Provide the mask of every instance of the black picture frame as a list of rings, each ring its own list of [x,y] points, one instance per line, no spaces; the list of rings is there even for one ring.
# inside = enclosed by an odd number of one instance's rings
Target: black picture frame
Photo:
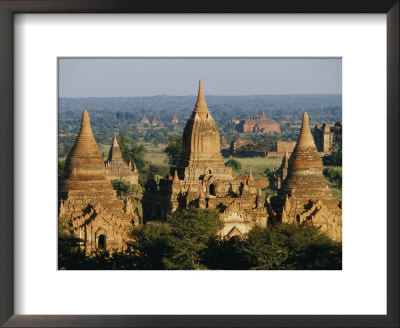
[[[204,0],[200,1],[170,0],[79,0],[42,0],[36,1],[0,0],[0,148],[2,153],[0,157],[0,207],[1,211],[0,226],[0,324],[6,327],[198,327],[202,326],[209,327],[399,327],[399,160],[399,0],[274,0],[270,1],[250,0]],[[13,17],[15,13],[385,13],[387,17],[387,248],[387,315],[262,315],[242,316],[216,315],[210,316],[204,315],[131,315],[104,316],[94,315],[14,315],[13,280],[13,208],[14,204],[13,185],[14,166],[13,123]]]

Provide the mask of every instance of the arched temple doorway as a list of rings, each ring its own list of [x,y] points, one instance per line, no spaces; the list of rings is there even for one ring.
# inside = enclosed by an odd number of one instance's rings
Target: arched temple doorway
[[[214,184],[210,184],[209,187],[209,191],[210,195],[216,196],[216,192],[215,188],[216,189]]]
[[[98,248],[104,250],[106,249],[106,236],[102,234],[101,234],[98,239]]]

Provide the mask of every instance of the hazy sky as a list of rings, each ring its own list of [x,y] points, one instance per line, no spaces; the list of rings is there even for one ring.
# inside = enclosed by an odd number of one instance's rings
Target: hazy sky
[[[199,79],[203,79],[204,93],[210,95],[244,95],[267,94],[306,94],[341,93],[342,87],[342,68],[341,59],[211,59],[136,59],[132,58],[126,59],[75,59],[61,58],[59,62],[59,97],[131,97],[161,95],[196,95]]]

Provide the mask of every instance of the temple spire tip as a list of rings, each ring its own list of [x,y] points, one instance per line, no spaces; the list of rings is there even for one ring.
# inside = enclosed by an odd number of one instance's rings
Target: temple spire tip
[[[200,118],[204,118],[208,117],[209,112],[206,101],[205,100],[204,94],[203,87],[202,79],[199,80],[199,85],[197,101],[193,113],[195,114],[197,113]]]

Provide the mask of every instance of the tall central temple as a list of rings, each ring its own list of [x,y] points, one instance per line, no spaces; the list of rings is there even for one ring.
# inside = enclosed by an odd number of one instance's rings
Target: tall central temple
[[[215,122],[211,115],[205,100],[202,82],[200,79],[197,101],[184,129],[182,140],[182,154],[179,166],[174,170],[174,175],[165,180],[160,181],[159,190],[156,190],[157,186],[153,183],[151,192],[158,197],[156,202],[152,196],[146,202],[153,204],[159,203],[161,211],[156,211],[156,206],[151,206],[153,213],[148,213],[148,217],[152,219],[162,218],[166,213],[173,213],[179,209],[194,206],[201,208],[219,209],[221,219],[224,223],[224,227],[220,232],[221,237],[244,236],[254,225],[266,226],[269,216],[265,202],[260,190],[256,187],[251,172],[245,181],[234,175],[231,167],[225,167],[220,150],[220,136]]]

